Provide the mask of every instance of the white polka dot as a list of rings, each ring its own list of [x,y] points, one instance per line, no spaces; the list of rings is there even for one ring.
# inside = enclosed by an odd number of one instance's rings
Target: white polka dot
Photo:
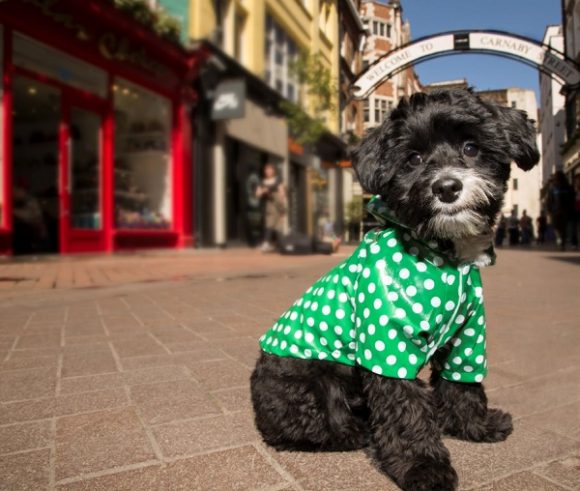
[[[380,252],[381,249],[379,245],[375,243],[370,246],[370,251],[372,254],[376,254]]]
[[[369,349],[365,349],[364,351],[364,355],[365,359],[370,360],[372,357],[372,353]]]
[[[405,325],[403,328],[403,332],[409,337],[411,337],[413,334],[413,327],[409,325]]]
[[[290,319],[294,321],[295,320],[298,318],[298,313],[294,311],[293,311],[290,316]]]
[[[336,335],[340,335],[344,332],[343,331],[342,327],[337,325],[337,326],[334,327],[334,331]]]
[[[304,337],[305,339],[308,343],[312,343],[314,340],[314,335],[312,333],[308,332],[309,333],[306,333]]]
[[[398,377],[403,378],[405,378],[407,374],[407,369],[403,367],[402,367],[398,369],[397,373]]]
[[[472,366],[467,365],[463,367],[464,371],[470,373],[468,372],[472,372],[474,370]]]
[[[420,272],[425,272],[427,269],[427,267],[425,263],[421,262],[417,262],[416,265],[417,270]]]
[[[319,341],[321,345],[326,346],[328,343],[327,339],[323,337],[321,337]]]
[[[312,355],[312,351],[308,349],[305,349],[303,352],[305,357],[310,358]]]
[[[447,272],[443,272],[441,276],[441,279],[445,284],[447,280]]]
[[[459,338],[457,338],[453,340],[452,344],[456,347],[458,347],[460,344],[461,346],[462,340]]]
[[[387,294],[387,298],[388,300],[393,302],[397,301],[399,297],[397,293],[393,291],[392,291]]]
[[[379,310],[382,306],[382,301],[378,298],[374,300],[373,305],[373,306],[375,310]]]
[[[402,279],[406,279],[409,278],[410,274],[409,270],[406,268],[402,268],[399,273],[399,277]]]
[[[464,303],[466,301],[467,297],[466,293],[463,293],[461,296],[461,302]]]
[[[369,324],[367,328],[369,335],[374,335],[376,331],[375,325],[373,324]]]
[[[394,238],[392,238],[387,241],[387,245],[390,247],[395,247],[397,244],[397,240]]]
[[[483,380],[483,375],[481,374],[479,374],[474,377],[474,380],[479,383]]]
[[[396,254],[393,254],[392,258],[395,263],[400,263],[403,257],[402,253],[398,252],[394,253]]]
[[[457,356],[452,359],[452,362],[457,365],[461,364],[462,360],[460,357]]]
[[[308,309],[310,307],[311,303],[312,302],[308,300],[308,302],[307,300],[304,304],[304,308]]]
[[[362,271],[362,276],[365,278],[369,278],[370,276],[370,269],[368,268],[364,268],[363,273]]]
[[[393,284],[393,280],[391,276],[384,274],[386,275],[382,275],[382,280],[384,285],[389,286]]]
[[[375,266],[377,268],[380,270],[382,270],[386,268],[386,262],[384,259],[380,259],[376,261]]]
[[[464,353],[467,356],[469,356],[473,354],[473,349],[471,348],[465,348]]]
[[[463,324],[465,320],[465,317],[462,315],[458,315],[455,320],[455,323],[458,324]]]
[[[307,321],[308,326],[313,327],[315,323],[314,318],[310,317],[308,317],[306,323]]]
[[[303,331],[301,330],[297,330],[294,334],[295,339],[301,339],[303,334]]]
[[[417,292],[417,288],[415,286],[411,285],[405,289],[405,293],[410,297],[411,297],[415,296]]]
[[[352,273],[356,273],[357,269],[357,265],[353,264],[351,264],[348,269]]]
[[[454,309],[455,305],[453,301],[448,301],[445,305],[445,309],[448,311],[450,311]]]
[[[276,347],[277,346],[279,342],[278,339],[274,339],[272,343],[272,346]]]
[[[364,332],[360,332],[359,337],[359,339],[361,343],[365,343],[366,339],[366,334]]]
[[[322,314],[327,315],[329,315],[331,311],[331,310],[330,306],[326,305],[322,308]]]
[[[469,265],[465,265],[464,267],[463,265],[462,272],[464,275],[468,274],[470,270],[470,266]]]
[[[428,322],[424,320],[423,319],[420,323],[420,325],[421,329],[425,330],[429,330],[430,326]]]
[[[290,326],[286,326],[284,329],[284,334],[286,334],[286,335],[291,331],[291,327]]]
[[[476,363],[481,364],[482,364],[484,360],[484,356],[482,355],[478,355],[475,359]]]
[[[349,286],[351,282],[348,276],[343,276],[341,280],[341,282],[343,285],[344,286]]]
[[[321,360],[325,359],[327,356],[328,355],[324,352],[320,352],[318,355],[318,358]]]
[[[358,295],[358,302],[360,303],[364,303],[365,297],[364,293],[362,292],[361,291]]]
[[[483,325],[484,321],[484,317],[482,316],[480,316],[477,321],[478,326],[479,325]]]
[[[338,349],[342,348],[343,345],[341,341],[339,340],[335,340],[333,344],[334,344],[334,347]]]
[[[397,360],[396,356],[392,355],[388,355],[386,359],[386,363],[391,366],[395,364]]]
[[[395,311],[395,316],[400,319],[404,318],[406,317],[406,313],[404,309],[400,308],[397,308]]]
[[[430,302],[432,306],[436,308],[440,306],[441,304],[441,300],[440,298],[435,296],[435,297],[432,298]]]
[[[441,324],[442,320],[443,320],[443,316],[442,314],[438,314],[435,319],[436,324]]]
[[[338,350],[334,350],[332,353],[332,356],[335,358],[339,358],[341,354],[342,353]]]
[[[380,352],[384,351],[385,347],[385,345],[383,341],[378,340],[378,341],[375,342],[375,349]]]
[[[283,340],[280,345],[280,347],[283,351],[287,346],[287,342],[284,340]]]
[[[452,376],[453,380],[460,380],[461,377],[459,373],[455,372],[451,374],[453,375]]]
[[[418,303],[414,303],[412,306],[412,309],[414,313],[419,313],[423,311],[423,307],[422,304]]]
[[[362,323],[362,321],[360,317],[357,317],[356,320],[356,327],[360,327]]]
[[[388,332],[388,336],[391,340],[395,338],[397,335],[397,331],[394,329],[390,329]]]
[[[335,290],[329,290],[327,293],[327,297],[330,299],[333,299],[334,298],[336,294]]]
[[[382,369],[379,365],[375,365],[372,367],[372,371],[373,373],[381,375],[382,373]]]
[[[366,320],[370,315],[370,310],[369,308],[365,308],[363,311],[363,316]]]
[[[313,302],[311,306],[311,310],[313,311],[317,311],[318,307],[318,302]]]
[[[346,293],[342,292],[338,295],[338,300],[343,303],[347,302],[348,300],[348,295]]]
[[[484,337],[483,335],[479,335],[476,342],[478,344],[482,343],[484,341]]]
[[[434,281],[430,278],[427,278],[423,283],[424,288],[427,290],[431,290],[433,289],[435,285]]]
[[[367,256],[366,250],[365,249],[361,249],[358,255],[359,257],[364,258]]]
[[[337,309],[336,313],[335,314],[338,319],[343,319],[345,316],[345,311],[342,309]]]
[[[321,321],[319,324],[319,328],[321,331],[325,331],[328,330],[328,325],[325,321]]]
[[[475,330],[471,328],[467,328],[469,329],[465,329],[464,332],[465,335],[471,337],[475,335]]]
[[[455,276],[451,275],[450,274],[447,278],[447,284],[452,286],[455,281]]]
[[[476,297],[481,297],[482,295],[482,287],[475,287],[474,292]]]
[[[290,350],[290,352],[294,354],[298,353],[298,347],[295,345],[291,345]]]
[[[406,348],[406,343],[404,341],[400,341],[398,344],[398,349],[400,352],[404,352]]]
[[[389,320],[388,316],[384,315],[381,315],[379,318],[379,323],[381,326],[385,326],[388,324]]]
[[[443,259],[442,258],[438,256],[434,256],[433,259],[433,263],[438,267],[442,266],[444,263]]]
[[[368,292],[371,294],[375,293],[376,289],[376,287],[375,283],[369,283],[368,287],[367,288]]]
[[[416,364],[418,360],[416,355],[412,354],[410,354],[409,357],[409,363],[412,363],[410,364],[414,365]]]

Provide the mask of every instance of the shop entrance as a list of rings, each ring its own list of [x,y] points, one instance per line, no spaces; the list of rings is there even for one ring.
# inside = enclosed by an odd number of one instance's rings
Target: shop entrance
[[[18,254],[30,254],[66,252],[83,252],[104,250],[105,246],[102,218],[103,212],[102,112],[96,104],[90,102],[70,91],[17,74],[13,79],[13,118],[12,122],[13,166],[12,190],[13,194],[13,253]]]

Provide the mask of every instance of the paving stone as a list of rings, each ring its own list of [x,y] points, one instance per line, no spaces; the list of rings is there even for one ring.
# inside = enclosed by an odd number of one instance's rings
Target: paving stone
[[[580,400],[569,404],[549,409],[545,411],[523,418],[522,423],[526,425],[539,427],[573,438],[580,440]]]
[[[58,362],[58,355],[52,355],[50,356],[45,356],[22,358],[8,360],[0,365],[0,371],[14,370],[21,369],[45,367],[48,368],[56,369]]]
[[[186,369],[181,366],[169,365],[167,366],[151,367],[132,370],[127,370],[123,372],[124,379],[126,384],[129,385],[148,384],[188,378],[189,375]]]
[[[120,372],[113,373],[65,378],[61,380],[61,394],[65,394],[74,393],[95,391],[121,387],[124,385],[124,375]]]
[[[56,378],[54,373],[50,372],[43,368],[36,368],[32,369],[8,371],[0,373],[0,401],[4,402],[17,400],[32,399],[46,397],[54,394],[56,383]]]
[[[55,414],[56,398],[46,398],[27,401],[22,401],[7,403],[0,403],[0,424],[8,424],[25,421],[50,418]]]
[[[261,440],[254,427],[253,414],[248,412],[224,415],[156,426],[153,430],[155,437],[161,448],[164,456],[174,457],[210,451],[222,447],[237,446]]]
[[[57,419],[56,432],[56,479],[60,480],[86,473],[95,472],[120,466],[155,460],[155,455],[144,430],[134,410],[129,408],[79,415],[67,416]]]
[[[126,357],[163,354],[167,354],[167,352],[152,338],[148,336],[138,335],[128,339],[120,340],[113,340],[113,346],[121,358]]]
[[[65,354],[63,359],[62,376],[67,377],[115,372],[118,371],[114,358],[107,346],[106,350],[85,352],[80,353],[74,352]]]
[[[530,472],[524,472],[516,474],[497,480],[492,483],[480,487],[472,488],[473,491],[566,491],[566,488],[565,488],[536,475]]]
[[[252,409],[252,407],[249,387],[228,389],[217,391],[211,393],[212,397],[217,401],[220,406],[229,412],[246,411]]]
[[[548,464],[533,469],[534,473],[545,477],[555,482],[576,490],[580,490],[580,452],[557,460]]]
[[[122,389],[113,389],[83,393],[62,395],[56,399],[55,410],[55,415],[60,416],[70,414],[81,413],[125,406],[129,404],[126,392]]]
[[[6,426],[0,426],[0,454],[17,452],[29,449],[34,449],[47,446],[52,440],[52,436],[51,422],[47,420],[36,422],[17,424]]]
[[[190,370],[194,378],[209,390],[214,390],[232,387],[248,385],[251,373],[248,367],[242,365],[232,360],[225,360],[221,361],[211,361],[188,363],[187,366]]]
[[[49,467],[50,451],[47,449],[40,450],[17,454],[0,456],[0,490],[5,491],[37,491],[48,489],[49,483]]]
[[[130,387],[131,400],[136,404],[146,423],[152,425],[165,423],[177,420],[192,418],[219,413],[219,410],[194,382],[187,380],[175,381],[155,384],[141,385]]]
[[[156,490],[160,491],[169,490],[165,467],[160,465],[152,465],[138,469],[126,471],[91,479],[83,480],[57,486],[57,491],[145,491]]]

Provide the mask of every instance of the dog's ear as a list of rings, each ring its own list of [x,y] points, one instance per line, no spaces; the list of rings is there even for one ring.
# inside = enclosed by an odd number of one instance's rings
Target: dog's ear
[[[508,146],[508,154],[518,166],[520,168],[526,171],[532,169],[538,162],[540,157],[537,145],[537,135],[535,126],[533,121],[528,118],[526,112],[513,108],[497,107],[498,111],[499,122],[507,140]]]

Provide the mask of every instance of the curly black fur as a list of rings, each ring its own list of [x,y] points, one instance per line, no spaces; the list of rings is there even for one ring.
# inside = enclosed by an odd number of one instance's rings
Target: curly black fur
[[[352,367],[330,362],[279,357],[262,353],[251,376],[251,390],[256,425],[266,443],[280,450],[341,451],[365,448],[379,469],[391,477],[402,489],[410,491],[441,491],[457,489],[457,476],[451,464],[449,453],[441,441],[442,432],[469,441],[494,442],[503,440],[512,432],[511,415],[488,407],[483,385],[448,382],[439,377],[435,360],[431,388],[419,380],[400,380],[377,375],[356,366]],[[424,235],[465,245],[489,246],[485,239],[501,206],[512,160],[525,170],[531,168],[538,160],[534,127],[523,112],[508,108],[500,108],[482,101],[469,91],[437,91],[430,94],[417,94],[402,102],[384,123],[365,138],[353,154],[355,169],[362,185],[368,192],[381,195],[400,220]],[[463,180],[463,197],[450,205],[438,202],[432,191],[434,181],[446,172]],[[466,142],[477,146],[477,156],[465,151]],[[422,159],[409,159],[414,154],[420,155]],[[483,235],[484,240],[471,240]]]

